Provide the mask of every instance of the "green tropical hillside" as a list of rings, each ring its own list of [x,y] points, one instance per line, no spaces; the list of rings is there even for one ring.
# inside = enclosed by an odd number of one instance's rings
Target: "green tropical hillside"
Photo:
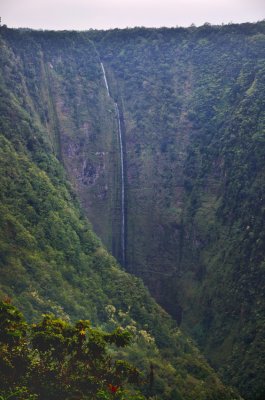
[[[49,32],[1,28],[0,45],[0,98],[1,170],[0,293],[3,300],[11,298],[13,304],[21,308],[28,322],[39,323],[42,313],[52,313],[61,321],[90,320],[92,325],[109,332],[119,327],[133,333],[134,339],[127,347],[113,351],[116,357],[126,359],[138,368],[145,378],[139,389],[143,396],[155,399],[235,399],[240,397],[222,384],[212,367],[218,371],[226,385],[236,387],[244,399],[263,400],[265,387],[264,309],[264,199],[265,109],[264,104],[265,22],[254,24],[162,29],[137,28],[124,30],[76,32]],[[120,143],[118,135],[119,123],[123,141],[125,192],[125,261],[122,256],[122,203]],[[154,381],[150,387],[150,365],[154,366]],[[105,82],[101,62],[107,75]],[[3,397],[9,392],[3,387]],[[189,337],[200,347],[199,351]]]

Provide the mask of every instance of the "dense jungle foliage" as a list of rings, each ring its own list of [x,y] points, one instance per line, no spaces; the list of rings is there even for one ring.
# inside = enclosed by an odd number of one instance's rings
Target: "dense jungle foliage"
[[[12,296],[16,305],[20,304],[28,320],[37,320],[41,312],[52,312],[61,318],[87,319],[107,330],[121,326],[135,332],[137,341],[121,354],[148,373],[151,361],[155,366],[155,388],[152,394],[164,399],[205,399],[232,398],[191,343],[161,308],[153,301],[140,280],[124,273],[102,246],[86,219],[90,220],[94,229],[109,251],[120,260],[121,204],[119,144],[117,134],[118,125],[114,102],[119,103],[126,169],[126,270],[142,278],[156,299],[187,333],[195,339],[203,352],[229,385],[236,386],[245,399],[260,400],[264,398],[265,365],[264,230],[265,168],[265,99],[265,21],[255,24],[177,28],[146,29],[142,28],[106,31],[70,32],[47,32],[1,28],[0,93],[1,179],[1,295]],[[100,62],[104,64],[111,97],[107,93]]]
[[[91,328],[89,321],[81,320],[74,325],[50,315],[45,315],[42,321],[37,324],[30,324],[26,323],[21,313],[6,301],[0,304],[1,327],[0,346],[0,357],[1,398],[32,399],[102,399],[109,400],[114,398],[122,400],[129,399],[141,400],[145,399],[129,386],[140,384],[140,374],[138,370],[125,361],[113,359],[110,355],[110,347],[116,346],[122,348],[130,343],[130,333],[117,329],[111,333],[107,333]]]
[[[102,56],[109,78],[111,88],[121,100],[125,122],[127,173],[127,269],[142,277],[155,297],[196,340],[216,368],[221,368],[224,377],[238,387],[245,398],[260,399],[264,397],[265,366],[264,361],[265,295],[265,238],[264,234],[265,190],[265,21],[257,24],[218,26],[205,25],[199,28],[147,30],[141,29],[90,34]]]
[[[81,149],[72,142],[77,134],[70,122],[71,111],[90,141],[92,135],[96,143],[102,129],[93,113],[105,107],[105,88],[97,90],[102,78],[97,52],[85,35],[74,33],[45,33],[9,30],[3,26],[1,30],[0,119],[1,143],[0,149],[1,221],[0,295],[2,299],[9,299],[22,310],[27,320],[36,325],[27,325],[17,311],[7,304],[2,306],[0,356],[5,375],[0,384],[2,398],[20,399],[53,396],[62,398],[70,383],[78,391],[81,385],[89,385],[86,375],[79,374],[66,378],[64,374],[78,364],[79,369],[86,360],[76,361],[75,354],[80,351],[76,347],[73,353],[67,353],[66,344],[76,345],[78,320],[90,319],[91,327],[108,332],[126,330],[134,337],[126,348],[110,349],[111,356],[116,359],[131,363],[140,369],[146,385],[138,387],[141,393],[131,395],[140,398],[147,396],[156,399],[236,399],[240,397],[225,387],[189,338],[184,335],[165,311],[157,305],[139,279],[126,273],[107,252],[93,232],[76,198],[77,188],[73,188],[66,177],[63,160],[66,149],[72,154]],[[118,398],[124,394],[115,389],[121,383],[117,380],[109,383],[110,392],[106,390],[105,364],[94,395],[98,398]],[[74,88],[85,96],[88,113],[81,113],[81,105],[73,111],[72,106],[78,106],[69,94]],[[44,379],[39,389],[33,383],[37,375],[39,381],[43,372]],[[47,348],[40,348],[35,339],[37,333]],[[57,344],[62,350],[60,359],[56,358]],[[97,339],[104,348],[105,334]],[[110,147],[117,148],[116,140],[110,139]],[[15,368],[23,366],[24,356],[27,362],[22,372]],[[42,313],[55,315],[41,320]],[[88,398],[90,392],[86,389],[83,398]],[[60,98],[60,87],[64,92],[64,98]],[[89,77],[87,85],[80,81]],[[67,392],[66,396],[72,397],[76,394]],[[14,382],[10,372],[16,376]],[[70,165],[75,170],[74,162]]]

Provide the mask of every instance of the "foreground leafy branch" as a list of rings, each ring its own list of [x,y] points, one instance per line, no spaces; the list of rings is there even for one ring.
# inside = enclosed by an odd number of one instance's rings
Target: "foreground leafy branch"
[[[28,324],[18,310],[8,302],[0,302],[0,400],[10,399],[29,400],[38,399],[91,399],[144,399],[134,388],[139,385],[141,380],[139,371],[127,362],[122,360],[114,360],[110,355],[108,350],[110,346],[123,347],[130,343],[132,337],[129,333],[118,328],[110,334],[91,327],[90,322],[82,319],[73,325],[61,319],[57,319],[52,315],[44,315],[42,321],[37,324]]]

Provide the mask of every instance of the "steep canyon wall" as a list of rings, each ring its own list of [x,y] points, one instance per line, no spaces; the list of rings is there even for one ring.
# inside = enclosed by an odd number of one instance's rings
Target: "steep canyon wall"
[[[264,154],[265,24],[230,25],[222,27],[212,27],[207,24],[199,28],[153,29],[136,29],[72,33],[67,42],[63,33],[27,32],[18,36],[10,30],[6,39],[15,52],[13,63],[18,62],[23,71],[25,88],[28,92],[28,111],[38,115],[40,126],[49,133],[47,140],[64,165],[85,213],[105,245],[129,272],[141,277],[159,303],[196,339],[207,356],[228,381],[238,386],[246,398],[261,399],[264,388],[264,255],[264,201],[265,197]],[[124,172],[125,258],[122,254],[122,196],[119,124],[115,102],[119,108],[124,160]],[[106,81],[100,63],[104,64]],[[34,75],[37,68],[38,80]]]

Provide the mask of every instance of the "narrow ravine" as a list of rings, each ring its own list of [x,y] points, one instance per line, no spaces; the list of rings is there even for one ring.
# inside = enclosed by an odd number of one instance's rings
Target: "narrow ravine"
[[[118,125],[118,138],[120,155],[121,185],[121,259],[120,261],[123,266],[125,266],[126,257],[125,238],[125,174],[124,155],[121,124],[120,111],[118,105],[110,95],[109,87],[106,75],[104,66],[102,62],[100,62],[103,74],[105,86],[107,91],[108,96],[112,99],[115,105],[115,108]]]

